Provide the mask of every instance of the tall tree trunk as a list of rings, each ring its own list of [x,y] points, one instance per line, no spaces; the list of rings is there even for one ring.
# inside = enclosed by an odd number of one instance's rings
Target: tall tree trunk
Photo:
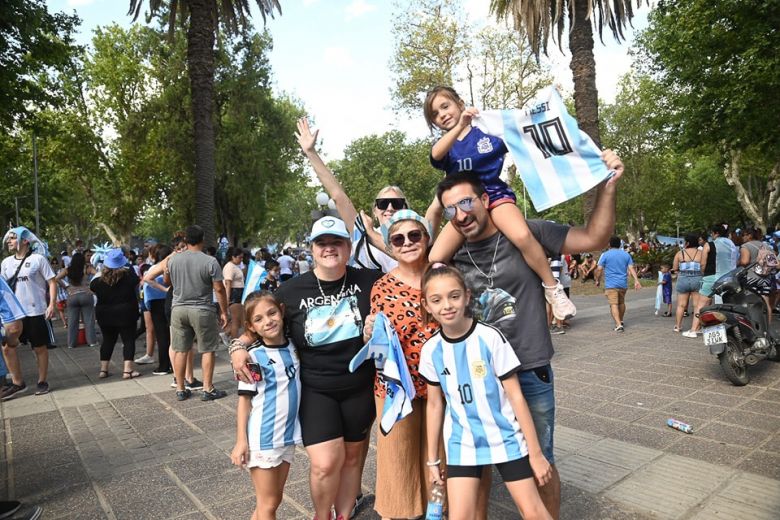
[[[569,47],[572,54],[570,65],[573,75],[575,108],[579,127],[591,137],[597,145],[601,145],[600,140],[598,106],[598,93],[596,85],[596,78],[595,61],[593,51],[594,44],[591,20],[587,19],[588,1],[571,2],[570,19]],[[583,195],[583,211],[584,223],[588,220],[593,210],[596,197],[596,188]]]
[[[214,51],[216,20],[215,4],[208,0],[189,0],[190,20],[187,36],[188,43],[187,56],[191,88],[191,98],[194,129],[196,193],[195,221],[204,229],[206,245],[215,245],[215,221],[214,182],[216,169],[215,156],[215,138],[213,124],[214,84]]]

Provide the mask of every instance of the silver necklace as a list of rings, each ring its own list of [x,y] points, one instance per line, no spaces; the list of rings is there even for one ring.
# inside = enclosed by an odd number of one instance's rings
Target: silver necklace
[[[487,279],[488,283],[488,288],[493,288],[493,282],[494,278],[493,271],[497,254],[498,247],[501,237],[501,233],[497,233],[497,237],[493,256],[490,267],[488,270],[488,274],[482,271],[475,261],[470,253],[468,246],[468,242],[464,243],[465,248],[468,256],[470,260],[476,269],[483,277]]]
[[[344,279],[341,287],[339,292],[332,296],[337,296],[335,303],[332,305],[332,309],[330,314],[326,321],[328,327],[331,328],[335,325],[335,318],[334,318],[338,305],[343,297],[343,294],[345,289],[347,277],[347,273],[345,271]],[[323,305],[327,298],[325,294],[321,285],[320,279],[314,273],[318,288],[320,293],[323,298]]]

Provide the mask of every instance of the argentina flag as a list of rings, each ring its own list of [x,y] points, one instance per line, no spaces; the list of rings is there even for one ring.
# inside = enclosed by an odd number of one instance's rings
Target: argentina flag
[[[265,281],[267,277],[267,272],[259,263],[254,260],[250,260],[247,272],[244,290],[241,301],[242,305],[244,303],[248,295],[256,291],[261,289],[261,286]]]
[[[601,159],[601,151],[587,134],[579,129],[576,119],[570,115],[556,89],[551,86],[542,90],[521,109],[481,111],[472,123],[486,133],[503,139],[513,158],[523,182],[537,211],[544,210],[573,198],[593,188],[611,175]]]

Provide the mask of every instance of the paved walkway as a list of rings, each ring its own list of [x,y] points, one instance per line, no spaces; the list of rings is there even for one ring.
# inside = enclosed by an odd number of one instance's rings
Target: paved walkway
[[[729,384],[701,342],[672,333],[672,319],[653,316],[650,291],[629,294],[625,334],[613,333],[603,296],[574,298],[580,311],[569,333],[555,338],[557,354],[554,361],[558,408],[555,457],[563,480],[562,519],[780,519],[780,363],[763,363],[751,370],[752,383],[740,389]],[[98,380],[98,353],[91,347],[50,350],[51,394],[44,396],[25,395],[2,404],[2,459],[0,484],[4,495],[42,504],[46,519],[186,519],[249,518],[254,503],[249,476],[229,464],[228,454],[233,444],[236,396],[224,352],[218,358],[216,385],[231,392],[227,398],[206,404],[197,399],[176,403],[169,377],[151,376],[151,364],[141,368],[144,376],[132,381],[121,381],[121,347],[115,352],[113,377]],[[279,519],[311,518],[305,451],[299,449],[290,474]],[[489,518],[519,518],[499,477],[495,474]],[[362,479],[369,504],[374,483],[374,443]],[[693,424],[694,435],[686,435],[664,426],[670,416]],[[28,385],[35,382],[33,354],[22,349],[22,360]],[[377,518],[370,507],[365,507],[358,518]]]

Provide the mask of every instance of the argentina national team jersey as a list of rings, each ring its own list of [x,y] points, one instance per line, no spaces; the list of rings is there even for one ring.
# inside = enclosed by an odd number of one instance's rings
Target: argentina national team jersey
[[[447,404],[443,428],[447,461],[449,465],[471,466],[501,463],[522,458],[528,454],[527,446],[508,397],[501,384],[501,380],[513,376],[520,368],[520,363],[510,345],[498,329],[475,320],[469,332],[461,338],[449,339],[440,331],[426,342],[421,351],[419,373],[431,385],[440,386]]]
[[[23,319],[26,315],[24,310],[21,304],[13,292],[4,279],[0,276],[0,321],[2,324],[6,324]]]
[[[523,108],[514,110],[483,110],[474,120],[474,124],[487,134],[503,138],[513,158],[519,173],[537,211],[542,211],[586,192],[607,178],[610,174],[601,158],[601,151],[587,134],[579,129],[576,119],[569,114],[557,90],[551,86],[540,91]]]
[[[292,340],[282,347],[266,346],[258,341],[248,348],[252,362],[257,363],[262,371],[262,381],[250,384],[238,382],[238,394],[252,396],[247,438],[250,451],[268,450],[302,443],[298,413],[300,398],[300,379],[298,373],[300,365]]]

